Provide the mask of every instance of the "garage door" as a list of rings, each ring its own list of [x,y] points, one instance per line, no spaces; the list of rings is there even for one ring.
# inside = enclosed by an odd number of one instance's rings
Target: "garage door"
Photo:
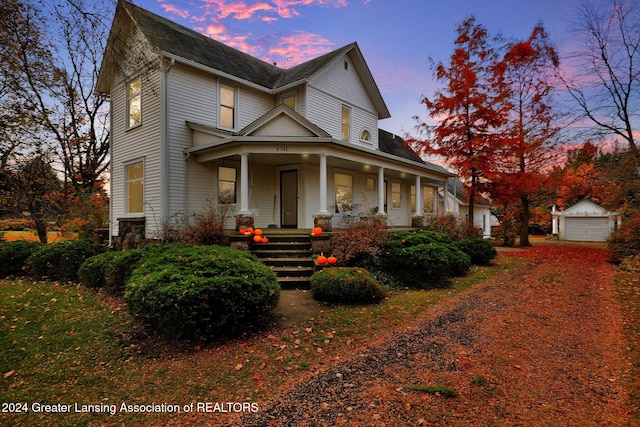
[[[584,241],[606,241],[609,235],[608,218],[584,217],[579,218],[565,218],[565,240]]]

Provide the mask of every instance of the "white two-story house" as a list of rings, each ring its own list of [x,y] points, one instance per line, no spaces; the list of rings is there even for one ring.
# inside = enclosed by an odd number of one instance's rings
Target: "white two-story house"
[[[378,121],[391,116],[356,42],[286,70],[241,52],[127,2],[119,0],[96,88],[110,97],[111,167],[111,236],[119,236],[132,225],[143,229],[146,238],[154,238],[163,223],[178,215],[200,212],[211,206],[228,212],[227,228],[253,223],[256,227],[309,228],[318,225],[328,229],[340,227],[344,218],[373,212],[390,226],[410,226],[426,212],[436,212],[443,202],[437,199],[452,174],[439,166],[423,161],[404,146],[402,139],[378,128]]]

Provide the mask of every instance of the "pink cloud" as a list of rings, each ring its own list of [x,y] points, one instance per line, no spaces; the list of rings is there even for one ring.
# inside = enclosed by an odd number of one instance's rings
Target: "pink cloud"
[[[185,9],[179,9],[174,5],[166,3],[160,3],[160,6],[165,12],[177,15],[184,19],[188,18],[189,16],[189,10]]]
[[[289,68],[326,53],[333,48],[333,43],[329,40],[317,34],[299,31],[292,35],[282,37],[276,40],[276,42],[269,47],[264,59],[273,62],[277,62],[281,68]]]

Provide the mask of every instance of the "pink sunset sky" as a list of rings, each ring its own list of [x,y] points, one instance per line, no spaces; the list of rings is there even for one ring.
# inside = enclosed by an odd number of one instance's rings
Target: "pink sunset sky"
[[[419,100],[425,95],[430,96],[441,85],[433,78],[429,65],[429,58],[447,63],[452,52],[456,26],[471,14],[493,34],[500,33],[508,39],[522,39],[528,37],[536,24],[542,23],[561,54],[567,54],[574,49],[571,30],[577,0],[295,0],[132,0],[135,4],[266,61],[288,68],[354,41],[358,43],[393,117],[380,122],[380,127],[396,134],[414,133],[416,115],[426,116],[426,110]]]

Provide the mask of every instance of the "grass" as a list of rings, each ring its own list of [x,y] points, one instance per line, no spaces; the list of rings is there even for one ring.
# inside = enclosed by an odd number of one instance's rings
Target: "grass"
[[[407,385],[403,388],[410,390],[424,392],[430,394],[438,395],[446,397],[456,397],[458,393],[454,390],[445,386],[437,385],[428,385],[418,384],[416,385]]]
[[[171,342],[147,336],[118,301],[79,286],[24,280],[0,280],[0,402],[63,404],[118,405],[118,412],[114,415],[99,413],[43,414],[30,411],[26,414],[0,414],[1,425],[36,425],[40,424],[65,425],[123,424],[127,425],[210,424],[227,419],[227,415],[212,413],[185,414],[153,413],[137,414],[120,412],[120,405],[163,403],[182,406],[200,402],[252,402],[263,404],[293,383],[302,381],[335,361],[350,357],[357,349],[408,327],[434,307],[518,262],[514,258],[501,257],[495,266],[478,268],[465,277],[455,280],[450,288],[433,290],[394,290],[386,301],[375,306],[327,307],[320,315],[284,328],[275,328],[258,335],[206,346]]]
[[[8,241],[22,240],[33,241],[39,241],[37,233],[34,229],[29,231],[6,231],[0,232],[3,240]],[[78,233],[74,232],[48,231],[47,236],[48,243],[53,243],[60,242],[68,240],[73,240],[78,238]]]

